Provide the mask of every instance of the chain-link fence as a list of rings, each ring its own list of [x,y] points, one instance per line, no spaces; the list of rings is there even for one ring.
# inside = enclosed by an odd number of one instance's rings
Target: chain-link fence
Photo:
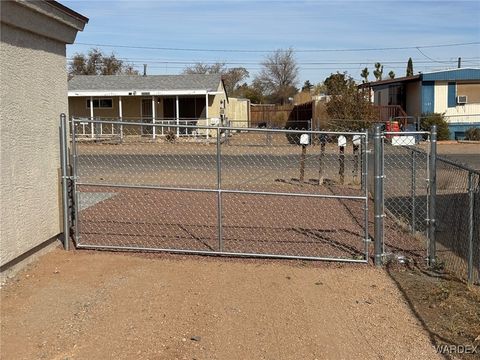
[[[421,263],[425,263],[428,257],[428,235],[429,203],[428,199],[429,191],[429,147],[425,152],[416,145],[430,134],[421,132],[407,133],[384,132],[383,143],[384,207],[385,214],[384,223],[384,246],[383,251],[386,256],[393,255],[399,257],[407,257]]]
[[[443,267],[447,270],[467,279],[472,283],[479,283],[480,261],[480,172],[466,168],[447,159],[439,158],[437,162],[436,217],[436,240],[437,244],[436,251],[439,266]]]
[[[373,176],[378,183],[373,190],[376,208],[375,217],[376,222],[375,237],[383,239],[381,252],[384,258],[393,258],[405,262],[410,260],[421,266],[425,265],[450,272],[471,283],[479,283],[480,241],[479,172],[446,159],[438,158],[436,154],[436,134],[434,128],[431,132],[387,132],[379,130],[376,134],[378,138],[374,153],[381,152],[376,161],[377,168],[373,172]]]
[[[178,252],[284,257],[368,262],[368,202],[365,188],[365,133],[342,133],[250,128],[218,127],[179,125],[180,128],[203,134],[201,141],[193,142],[186,138],[161,136],[155,138],[142,136],[142,128],[154,126],[159,129],[166,125],[109,121],[101,123],[123,128],[123,140],[119,142],[101,138],[83,139],[76,135],[77,124],[84,120],[73,119],[73,166],[76,203],[75,240],[78,247],[150,250],[164,250]],[[266,131],[271,141],[265,143]],[[208,132],[211,141],[204,141]],[[98,121],[90,121],[96,128]]]
[[[116,121],[89,121],[90,129],[99,129],[99,125],[121,130],[120,142],[116,132],[110,137],[84,137],[75,133],[85,120],[72,119],[72,172],[75,215],[73,221],[76,245],[80,247],[147,250],[163,250],[175,252],[334,260],[368,262],[370,237],[374,239],[375,262],[379,264],[390,258],[443,268],[472,283],[479,282],[480,244],[480,173],[436,156],[436,131],[387,132],[377,125],[371,142],[367,132],[346,132],[253,128],[228,126],[174,125]],[[194,131],[196,139],[174,135]],[[152,131],[144,136],[146,127]]]

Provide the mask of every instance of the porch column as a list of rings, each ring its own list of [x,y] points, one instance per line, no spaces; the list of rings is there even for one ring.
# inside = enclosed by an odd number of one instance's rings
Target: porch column
[[[177,131],[177,136],[178,138],[180,134],[179,127],[179,98],[177,94],[176,99],[176,115]]]
[[[90,95],[90,120],[93,121],[94,117],[93,99],[92,95],[91,97]],[[91,130],[91,137],[94,138],[94,123],[91,122],[90,124]]]
[[[119,96],[118,104],[119,110],[119,119],[121,123],[123,120],[123,113],[122,102],[122,98],[123,97]],[[123,139],[123,125],[120,125],[120,138]]]
[[[209,126],[209,122],[208,107],[208,92],[205,96],[205,103],[206,103],[205,107],[206,125],[207,126]],[[207,129],[206,132],[206,139],[209,139],[209,135],[210,129]]]
[[[156,110],[155,98],[156,97],[152,96],[152,123],[155,124]],[[154,140],[156,137],[156,128],[154,124],[152,127],[152,136]]]

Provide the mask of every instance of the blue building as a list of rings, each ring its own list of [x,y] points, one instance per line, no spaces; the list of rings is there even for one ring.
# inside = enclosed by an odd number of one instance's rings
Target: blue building
[[[467,129],[474,127],[480,128],[480,69],[474,68],[460,68],[456,69],[423,73],[412,76],[373,82],[362,84],[362,87],[368,87],[372,90],[373,103],[380,106],[393,105],[401,107],[408,116],[417,118],[429,113],[442,113],[449,124],[451,139],[459,139],[463,138]]]

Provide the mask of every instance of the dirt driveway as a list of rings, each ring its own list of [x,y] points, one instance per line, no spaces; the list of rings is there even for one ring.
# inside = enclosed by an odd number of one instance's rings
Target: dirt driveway
[[[309,262],[272,261],[164,255],[154,256],[79,251],[65,252],[59,249],[44,256],[3,287],[1,294],[1,359],[341,359],[394,359],[423,359],[438,358],[427,335],[410,311],[393,282],[384,271],[365,265],[352,266]]]

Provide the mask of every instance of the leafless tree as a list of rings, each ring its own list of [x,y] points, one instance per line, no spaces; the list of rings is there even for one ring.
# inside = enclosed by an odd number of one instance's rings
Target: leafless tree
[[[227,94],[234,94],[236,89],[237,89],[242,81],[249,77],[249,72],[243,67],[227,68],[223,62],[217,62],[213,64],[209,64],[198,62],[191,66],[185,68],[183,71],[184,74],[221,74],[222,78],[224,81]]]
[[[283,104],[292,96],[297,92],[296,86],[298,82],[298,77],[299,69],[295,59],[293,49],[289,48],[290,49],[279,49],[268,55],[262,63],[263,67],[255,79],[261,86],[269,97],[275,102],[279,102]]]
[[[91,49],[88,54],[76,53],[73,57],[69,65],[69,76],[78,75],[117,75],[121,74],[134,75],[138,75],[138,71],[134,69],[133,65],[125,62],[117,58],[113,53],[107,56],[98,49]]]

